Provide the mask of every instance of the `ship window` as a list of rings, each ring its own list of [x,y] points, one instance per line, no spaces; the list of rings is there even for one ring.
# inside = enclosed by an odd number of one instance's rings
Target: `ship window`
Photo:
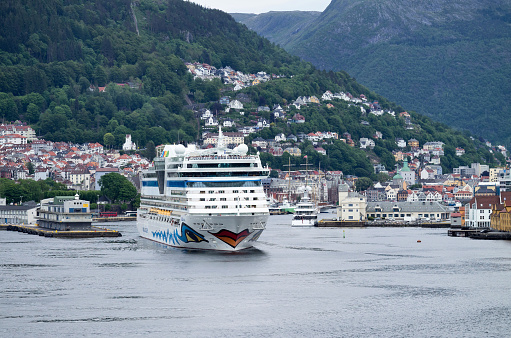
[[[220,201],[226,201],[226,198],[220,198]]]
[[[255,193],[255,190],[250,190],[250,193]]]
[[[209,194],[214,194],[216,192],[212,191],[208,191]]]
[[[229,207],[226,205],[222,205],[222,209],[226,209]]]
[[[205,194],[205,191],[200,191],[200,194]]]
[[[223,190],[219,190],[218,193],[222,193],[222,194],[226,192]]]
[[[200,198],[200,201],[205,201],[205,198]]]
[[[209,201],[216,201],[216,198],[210,198]]]

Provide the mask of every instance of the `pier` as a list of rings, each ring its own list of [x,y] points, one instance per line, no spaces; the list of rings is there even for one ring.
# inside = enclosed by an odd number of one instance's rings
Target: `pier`
[[[340,227],[338,228],[347,227],[411,227],[434,228],[450,228],[451,224],[447,222],[411,222],[389,221],[339,221],[330,219],[323,219],[317,222],[317,227]]]
[[[511,232],[506,232],[493,230],[489,229],[473,228],[457,228],[448,230],[448,235],[454,237],[468,237],[472,239],[493,240],[511,240]]]
[[[24,225],[20,225],[2,224],[0,226],[0,230],[23,232],[24,233],[42,236],[44,237],[63,238],[85,238],[108,237],[120,237],[123,235],[121,233],[115,230],[111,230],[97,227],[91,227],[87,229],[81,230],[74,230],[62,231],[39,227],[39,226]]]
[[[136,221],[138,217],[134,216],[117,216],[115,217],[94,217],[92,218],[92,222],[111,222],[132,221]]]

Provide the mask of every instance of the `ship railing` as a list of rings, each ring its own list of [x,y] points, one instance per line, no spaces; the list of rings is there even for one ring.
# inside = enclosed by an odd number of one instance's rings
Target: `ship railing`
[[[249,155],[250,156],[234,155],[206,155],[204,156],[192,156],[185,158],[188,160],[208,160],[229,159],[257,159],[257,156]]]

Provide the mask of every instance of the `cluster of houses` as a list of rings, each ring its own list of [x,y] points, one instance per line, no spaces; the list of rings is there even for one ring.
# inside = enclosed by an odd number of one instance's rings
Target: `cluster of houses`
[[[18,144],[12,143],[6,143],[0,144],[0,177],[16,180],[23,179],[43,180],[50,178],[58,182],[65,184],[68,189],[81,190],[99,190],[98,180],[104,173],[116,172],[128,177],[133,183],[138,184],[138,172],[148,167],[150,162],[136,154],[131,155],[125,154],[121,155],[118,150],[105,151],[104,147],[98,143],[74,144],[63,142],[54,142],[43,140],[35,140],[29,143]],[[129,144],[130,138],[127,134],[127,143]],[[30,134],[32,129],[28,127]]]
[[[185,64],[189,71],[194,77],[194,79],[210,80],[219,79],[226,85],[232,85],[234,91],[236,91],[265,82],[269,81],[272,79],[283,77],[280,75],[272,74],[270,75],[265,72],[261,71],[254,74],[245,74],[240,71],[237,71],[228,66],[222,68],[218,68],[205,63],[190,63],[186,62]]]

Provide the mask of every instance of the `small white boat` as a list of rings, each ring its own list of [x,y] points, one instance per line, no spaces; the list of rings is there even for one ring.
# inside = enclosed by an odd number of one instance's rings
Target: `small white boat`
[[[308,192],[311,188],[306,186],[304,190],[304,195],[301,201],[296,205],[294,215],[292,219],[292,227],[306,227],[315,226],[317,223],[317,217],[318,211],[314,203],[311,202],[308,196]]]

